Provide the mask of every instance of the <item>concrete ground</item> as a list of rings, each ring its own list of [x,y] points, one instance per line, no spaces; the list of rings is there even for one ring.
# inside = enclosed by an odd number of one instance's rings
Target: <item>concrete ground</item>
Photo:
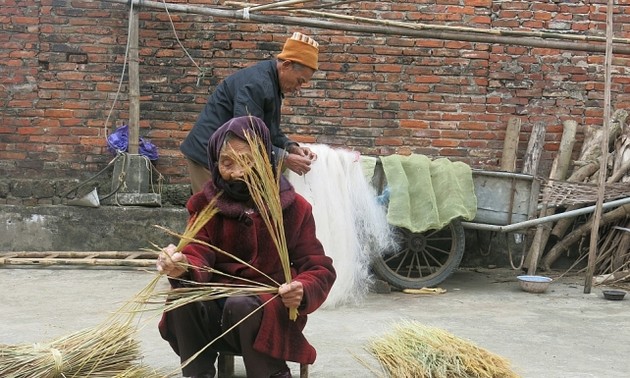
[[[440,286],[448,291],[444,294],[424,296],[393,292],[389,294],[371,294],[359,305],[334,309],[322,309],[311,316],[305,333],[318,351],[317,361],[310,367],[310,378],[378,376],[365,365],[376,367],[376,362],[364,349],[367,342],[388,332],[397,321],[412,320],[443,329],[509,359],[518,373],[527,378],[627,377],[630,370],[630,296],[621,301],[603,300],[601,287],[594,287],[591,294],[583,294],[583,277],[564,277],[553,283],[546,294],[532,294],[521,291],[516,280],[517,271],[502,269],[460,270]],[[147,272],[127,270],[28,268],[1,268],[0,273],[0,343],[13,344],[41,342],[97,325],[111,312],[130,299],[154,277]],[[144,314],[139,334],[146,363],[154,367],[177,372],[178,360],[165,342],[161,340],[156,329],[157,317]],[[237,376],[244,377],[241,361],[236,360]],[[159,287],[168,285],[164,279]],[[292,364],[296,376],[297,366]]]

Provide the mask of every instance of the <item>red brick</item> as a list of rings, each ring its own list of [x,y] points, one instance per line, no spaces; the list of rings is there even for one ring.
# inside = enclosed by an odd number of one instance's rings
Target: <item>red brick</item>
[[[376,138],[375,143],[377,145],[381,145],[400,146],[404,144],[404,142],[399,138]]]
[[[400,122],[400,127],[407,128],[427,128],[428,126],[426,122],[421,120],[409,119],[401,119]]]

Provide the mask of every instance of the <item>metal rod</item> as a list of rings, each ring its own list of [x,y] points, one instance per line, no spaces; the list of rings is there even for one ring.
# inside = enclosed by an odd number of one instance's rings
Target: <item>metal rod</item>
[[[597,205],[591,206],[543,217],[504,226],[469,222],[462,222],[462,224],[465,228],[499,232],[511,232],[523,229],[540,224],[561,219],[590,213],[594,211]],[[623,205],[630,203],[630,197],[627,198],[616,200],[603,204],[602,209],[607,209]]]

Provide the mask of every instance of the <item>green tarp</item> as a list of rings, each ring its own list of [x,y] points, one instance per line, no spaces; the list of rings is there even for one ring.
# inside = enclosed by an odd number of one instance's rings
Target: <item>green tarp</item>
[[[475,196],[471,169],[467,164],[460,162],[452,162],[445,158],[432,160],[423,155],[414,154],[409,156],[393,155],[381,157],[382,164],[390,193],[387,216],[388,222],[392,225],[405,228],[413,232],[422,232],[433,229],[442,229],[454,219],[460,217],[464,220],[472,220],[475,216],[477,208],[477,201]]]

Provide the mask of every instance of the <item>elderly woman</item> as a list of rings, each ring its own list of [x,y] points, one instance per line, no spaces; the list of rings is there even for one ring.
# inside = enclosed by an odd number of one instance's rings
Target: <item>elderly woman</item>
[[[213,344],[182,369],[183,375],[189,377],[214,377],[217,351],[225,351],[242,355],[248,377],[292,377],[285,361],[313,364],[317,353],[302,334],[308,315],[323,304],[336,278],[331,258],[327,257],[315,234],[315,225],[310,204],[296,192],[286,178],[280,177],[280,200],[283,211],[284,228],[291,266],[292,282],[279,287],[279,297],[259,309],[273,295],[246,296],[194,303],[165,313],[159,326],[160,333],[184,362],[225,331],[249,315],[244,321]],[[209,168],[213,176],[202,191],[192,196],[186,205],[192,217],[216,197],[218,212],[201,230],[195,238],[215,246],[248,262],[277,282],[284,282],[284,274],[280,258],[268,231],[256,208],[243,179],[244,169],[237,162],[251,158],[251,148],[246,141],[246,133],[261,140],[273,165],[278,164],[273,154],[268,130],[262,120],[251,115],[232,119],[219,128],[210,139],[208,146]],[[271,285],[270,279],[248,266],[198,243],[190,243],[178,253],[172,245],[165,248],[157,263],[158,270],[167,275],[173,287],[182,286],[181,279],[195,282],[244,283],[228,275]],[[289,320],[288,309],[298,307],[299,315],[296,321]],[[216,274],[195,267],[209,267],[229,275]],[[235,159],[234,154],[239,155],[245,159]],[[188,270],[181,265],[193,266]]]

